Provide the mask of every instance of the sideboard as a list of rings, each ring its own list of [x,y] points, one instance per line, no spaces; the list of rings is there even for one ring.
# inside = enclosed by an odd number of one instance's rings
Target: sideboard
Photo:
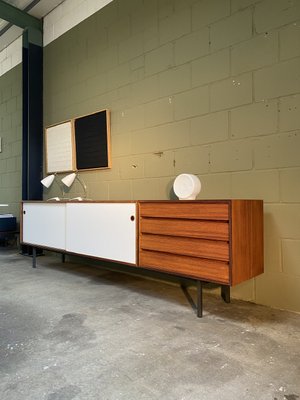
[[[20,242],[33,247],[33,266],[36,266],[36,248],[42,248],[61,252],[63,254],[72,254],[108,260],[126,264],[139,268],[149,269],[197,281],[197,316],[202,317],[202,282],[209,282],[221,285],[221,294],[225,301],[230,302],[230,287],[255,277],[263,272],[263,200],[249,200],[231,199],[225,200],[180,201],[132,201],[116,202],[84,201],[80,202],[70,201],[53,202],[31,201],[22,202]]]

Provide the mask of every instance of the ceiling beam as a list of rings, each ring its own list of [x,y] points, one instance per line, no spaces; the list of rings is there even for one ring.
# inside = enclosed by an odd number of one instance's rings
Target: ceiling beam
[[[7,3],[2,0],[0,0],[0,18],[1,18],[23,29],[28,28],[34,28],[42,32],[42,20],[32,16],[21,10]]]

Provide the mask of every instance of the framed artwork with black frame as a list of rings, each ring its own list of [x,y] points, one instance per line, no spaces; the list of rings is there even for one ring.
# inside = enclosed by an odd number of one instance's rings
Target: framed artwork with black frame
[[[76,118],[74,121],[75,143],[76,155],[76,170],[85,170],[96,169],[111,168],[110,145],[110,116],[108,110],[103,110],[91,114]]]

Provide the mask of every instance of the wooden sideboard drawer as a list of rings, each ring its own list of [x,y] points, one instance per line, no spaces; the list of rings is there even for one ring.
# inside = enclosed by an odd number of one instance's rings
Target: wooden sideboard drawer
[[[148,233],[149,234],[158,234],[163,235],[184,237],[212,239],[219,240],[229,240],[229,226],[228,221],[218,221],[196,220],[173,219],[142,217],[140,223],[140,230],[142,234]]]
[[[142,234],[140,237],[140,248],[144,250],[151,250],[166,253],[175,254],[203,258],[226,261],[229,261],[229,246],[226,241],[206,240],[207,239],[188,238],[172,236],[157,235],[149,234]]]
[[[160,202],[140,202],[140,216],[143,217],[167,218],[186,219],[193,219],[221,220],[225,221],[229,220],[229,207],[228,203],[220,202],[212,203],[208,203],[176,202],[172,203]]]
[[[168,273],[174,273],[178,275],[187,276],[197,279],[216,282],[223,284],[230,284],[230,279],[229,266],[227,262],[191,257],[180,255],[157,252],[156,251],[140,250],[140,265],[143,266]]]
[[[193,277],[201,278],[217,282],[227,282],[227,284],[234,285],[256,276],[263,272],[263,202],[259,200],[208,200],[191,202],[187,201],[139,201],[139,265],[167,272],[172,271],[182,275]],[[211,265],[215,262],[225,262],[216,268]],[[172,270],[170,259],[175,264]]]

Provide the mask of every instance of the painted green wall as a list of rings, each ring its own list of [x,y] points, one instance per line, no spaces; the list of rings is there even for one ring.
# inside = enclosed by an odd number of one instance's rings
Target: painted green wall
[[[1,208],[0,213],[11,212],[19,219],[19,205],[21,198],[21,164],[22,142],[22,71],[21,64],[17,66],[0,77],[0,137],[2,137],[2,152],[0,152],[0,203],[8,203],[10,207]]]
[[[45,126],[105,108],[111,109],[112,170],[80,173],[88,186],[88,196],[93,199],[169,199],[174,178],[179,173],[187,172],[197,174],[204,185],[198,199],[219,198],[262,198],[265,203],[265,274],[235,288],[233,294],[237,297],[276,307],[300,311],[300,116],[300,47],[300,6],[298,2],[263,0],[150,0],[117,0],[52,43],[45,48]],[[78,185],[70,195],[83,194]]]

